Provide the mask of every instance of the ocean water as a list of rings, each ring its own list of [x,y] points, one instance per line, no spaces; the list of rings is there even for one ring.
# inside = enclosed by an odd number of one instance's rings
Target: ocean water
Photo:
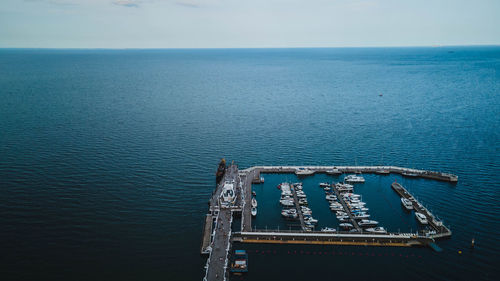
[[[417,224],[410,218],[405,218],[388,185],[396,178],[452,229],[452,239],[437,242],[445,251],[437,253],[425,248],[402,248],[236,245],[249,250],[250,274],[233,280],[302,280],[316,276],[323,278],[365,278],[427,280],[494,280],[499,276],[500,224],[499,190],[500,158],[500,47],[444,47],[435,48],[243,49],[185,50],[0,50],[0,275],[6,280],[201,280],[206,259],[199,254],[204,217],[215,182],[214,173],[221,156],[244,168],[257,165],[393,165],[451,172],[459,176],[459,184],[386,176],[366,175],[367,183],[359,188],[374,217],[390,230],[414,230]],[[260,207],[256,227],[286,227],[273,206],[277,190],[274,183],[294,179],[292,175],[266,175],[266,184],[256,187]],[[319,176],[306,179],[313,212],[323,226],[336,227],[316,184],[324,179]],[[475,249],[469,248],[473,237],[476,242]]]

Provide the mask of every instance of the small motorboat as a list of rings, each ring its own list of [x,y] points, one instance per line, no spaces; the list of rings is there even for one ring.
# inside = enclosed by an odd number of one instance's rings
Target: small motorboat
[[[257,208],[256,207],[252,207],[251,212],[251,214],[254,218],[257,214]]]
[[[327,200],[337,200],[337,197],[335,195],[329,194],[330,195],[326,195],[325,198]]]
[[[364,219],[357,223],[361,227],[372,227],[378,225],[378,222],[373,220],[368,220]]]
[[[295,173],[298,176],[306,176],[314,174],[314,171],[308,169],[302,168],[300,168],[296,170]]]
[[[350,223],[342,223],[338,225],[344,229],[348,230],[353,228],[353,225]]]
[[[318,223],[318,220],[311,217],[307,217],[309,218],[305,218],[304,221],[309,223],[314,224]]]
[[[330,175],[338,175],[342,174],[342,172],[336,168],[332,168],[334,169],[327,170],[326,173]]]
[[[325,187],[324,190],[326,191],[330,191],[331,190],[330,187]]]
[[[428,224],[428,221],[425,215],[421,213],[417,212],[415,212],[415,215],[417,219],[421,224],[426,224],[424,225]]]
[[[252,195],[255,196],[256,196],[256,192],[254,191],[252,191]]]
[[[369,228],[365,229],[366,232],[375,233],[384,234],[388,232],[382,227],[376,227],[374,228]]]
[[[320,183],[319,186],[323,188],[325,187],[329,187],[331,185],[328,183]]]
[[[252,207],[256,208],[257,206],[257,200],[254,198],[252,198],[251,203]]]
[[[356,214],[352,217],[354,217],[354,219],[366,219],[370,217],[370,215],[366,213],[358,213],[360,214]]]
[[[344,180],[345,182],[350,183],[364,183],[365,181],[365,180],[362,176],[354,175],[349,175],[344,178]]]
[[[401,198],[401,202],[403,206],[404,206],[406,210],[411,210],[413,209],[413,205],[411,201],[405,198]]]
[[[335,228],[325,227],[320,230],[323,232],[336,232],[336,229]]]

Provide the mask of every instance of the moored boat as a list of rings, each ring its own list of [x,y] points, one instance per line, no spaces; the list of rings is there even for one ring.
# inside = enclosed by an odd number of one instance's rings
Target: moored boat
[[[251,206],[254,208],[258,207],[257,206],[257,200],[254,198],[252,198],[251,202]]]
[[[415,212],[415,216],[420,223],[425,225],[429,223],[428,222],[427,218],[424,214],[417,212]]]
[[[231,265],[230,268],[230,272],[235,273],[243,273],[248,272],[248,256],[245,250],[235,250],[234,254],[232,257]]]
[[[329,227],[325,227],[320,230],[323,232],[336,232],[336,229],[334,228]]]
[[[326,170],[326,172],[327,174],[332,175],[339,175],[343,173],[338,169],[336,168],[332,168],[334,169]]]
[[[296,175],[299,176],[305,176],[314,174],[314,171],[308,169],[302,168],[298,168],[295,172]]]
[[[251,214],[254,218],[257,214],[257,208],[256,207],[252,207],[251,210]]]
[[[376,227],[374,228],[368,228],[364,230],[367,232],[373,233],[384,234],[388,232],[382,227]]]
[[[406,208],[404,209],[411,210],[413,209],[413,205],[411,201],[405,198],[401,198],[401,201],[402,205]]]
[[[348,230],[354,227],[353,226],[351,223],[342,223],[338,225],[340,226],[340,227],[344,229]]]
[[[368,220],[364,219],[357,223],[361,227],[372,227],[378,225],[378,222],[373,220]]]
[[[349,175],[344,178],[345,183],[346,182],[351,183],[364,183],[365,181],[365,180],[362,176],[354,175]]]

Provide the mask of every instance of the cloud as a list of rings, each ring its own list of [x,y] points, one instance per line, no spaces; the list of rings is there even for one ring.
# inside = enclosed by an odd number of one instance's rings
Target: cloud
[[[112,3],[119,6],[127,7],[139,8],[139,1],[129,0],[117,0]]]

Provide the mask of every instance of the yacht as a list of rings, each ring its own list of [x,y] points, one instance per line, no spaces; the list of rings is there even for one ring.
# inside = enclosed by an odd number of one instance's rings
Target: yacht
[[[339,225],[339,226],[347,230],[351,229],[352,227],[353,229],[353,225],[350,223],[342,223],[340,224]]]
[[[405,198],[401,198],[401,202],[404,207],[408,210],[412,210],[413,209],[413,205],[411,201]]]
[[[416,177],[420,176],[418,174],[413,172],[406,171],[402,173],[403,176],[408,177]]]
[[[378,225],[378,222],[373,220],[368,220],[364,219],[357,223],[361,227],[372,227]]]
[[[251,202],[251,206],[254,208],[258,207],[257,206],[257,200],[254,198],[252,198]]]
[[[305,199],[301,199],[297,202],[299,202],[299,205],[308,205],[308,203],[307,199],[303,198]]]
[[[257,214],[257,208],[256,207],[252,207],[251,212],[251,214],[254,218]]]
[[[298,176],[306,176],[314,174],[314,171],[308,169],[302,168],[300,168],[296,170],[295,173]]]
[[[426,216],[424,214],[417,212],[415,212],[415,215],[418,221],[422,224],[428,224],[428,222]]]
[[[335,195],[331,194],[328,195],[327,196],[326,194],[325,199],[330,201],[335,200],[337,200],[337,197]]]
[[[354,219],[366,219],[370,217],[370,215],[366,213],[358,213],[360,214],[356,214],[352,217],[354,217]]]
[[[280,200],[280,203],[284,206],[294,206],[294,202],[291,200]]]
[[[344,178],[345,183],[346,182],[351,183],[364,183],[365,181],[365,180],[362,176],[354,175],[349,175]]]
[[[331,185],[328,183],[320,183],[319,186],[323,188],[325,187],[329,187]]]
[[[382,227],[376,227],[374,228],[368,228],[364,230],[367,232],[375,233],[384,234],[388,232]]]
[[[340,169],[335,168],[328,170],[325,172],[330,175],[339,175],[343,173],[339,170]]]
[[[323,232],[336,232],[336,229],[335,228],[325,227],[320,230]]]
[[[305,218],[304,221],[309,223],[314,224],[318,223],[318,220],[311,217],[307,218]]]

